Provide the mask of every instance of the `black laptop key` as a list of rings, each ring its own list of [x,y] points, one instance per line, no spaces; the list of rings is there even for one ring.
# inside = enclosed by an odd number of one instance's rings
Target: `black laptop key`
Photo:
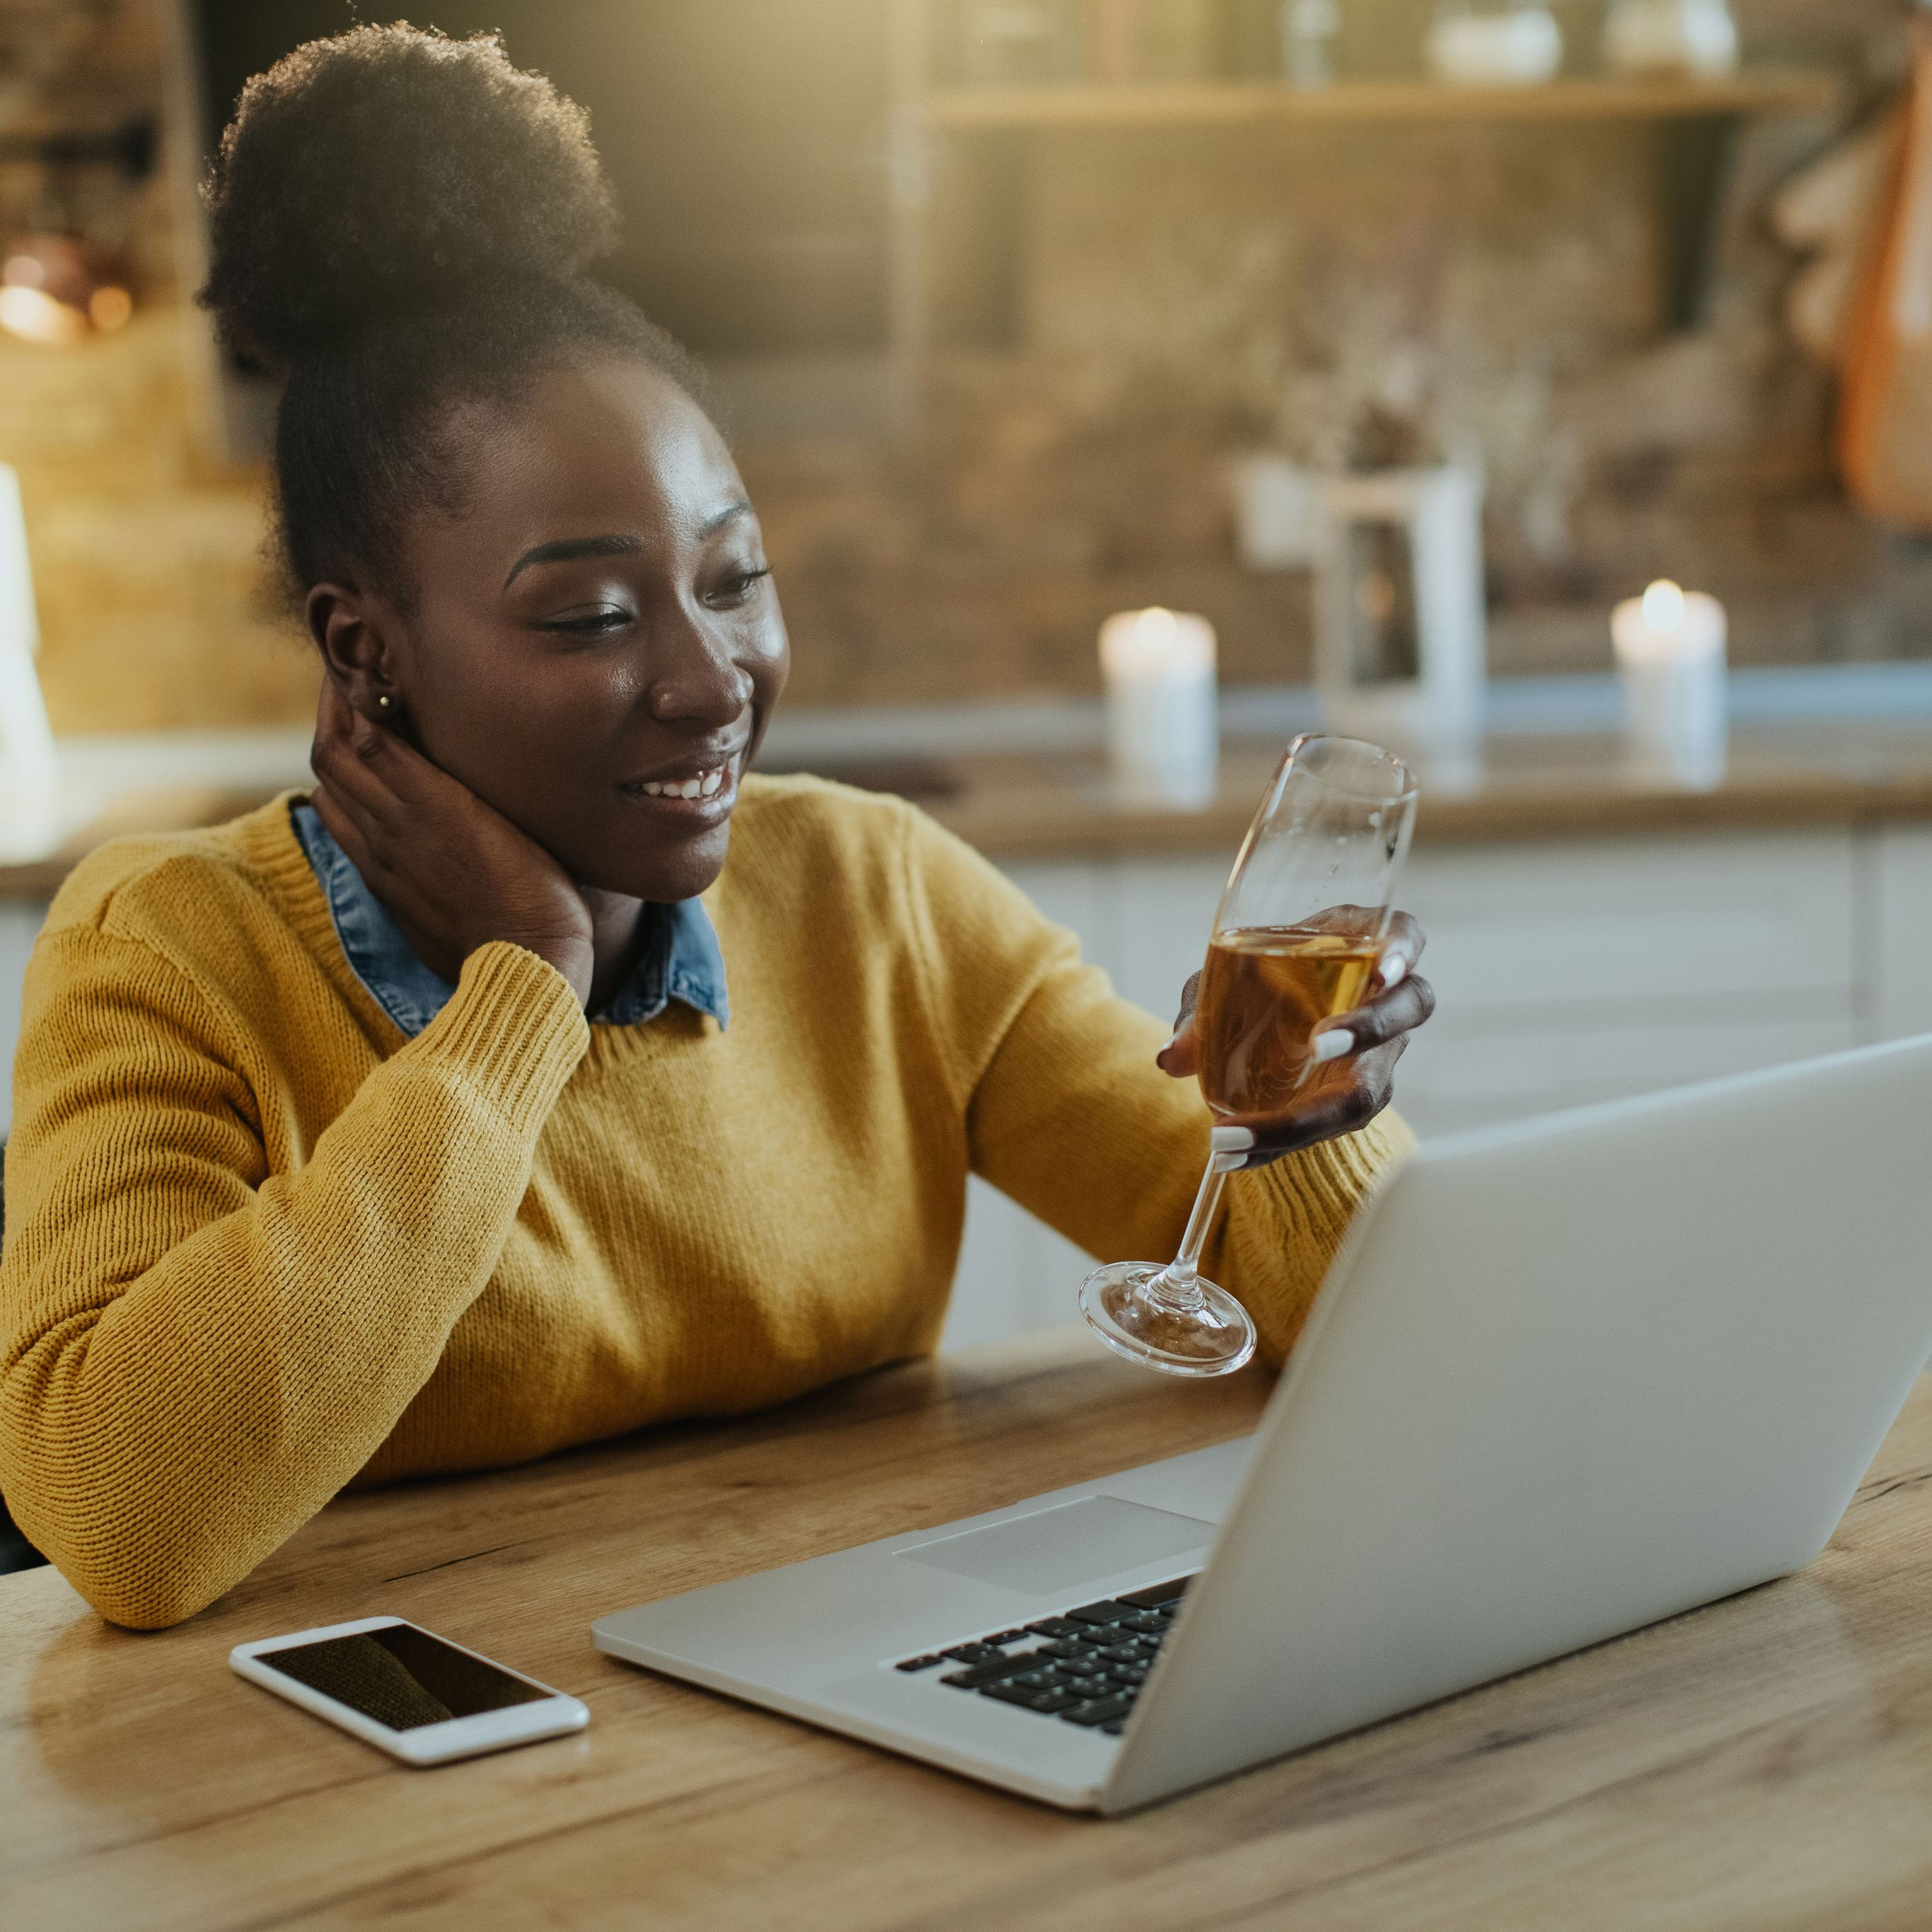
[[[1136,1644],[1125,1643],[1107,1647],[1099,1652],[1099,1656],[1110,1663],[1141,1663],[1147,1660],[1147,1654]]]
[[[903,1660],[896,1664],[896,1668],[901,1672],[910,1672],[922,1671],[934,1666],[947,1660],[938,1653]]]
[[[1026,1709],[1032,1709],[1041,1697],[1046,1694],[1040,1690],[1019,1685],[1010,1681],[984,1687],[980,1694]]]
[[[1060,1638],[1049,1640],[1038,1646],[1037,1654],[1058,1660],[1072,1660],[1093,1655],[1095,1647],[1091,1643],[1073,1639]]]
[[[1126,1720],[1124,1718],[1108,1722],[1101,1727],[1103,1734],[1118,1737],[1124,1733]]]
[[[973,1641],[948,1648],[941,1653],[944,1658],[963,1664],[973,1665],[990,1660],[1000,1654],[998,1646],[984,1641]]]
[[[1148,1666],[1133,1664],[1117,1664],[1111,1666],[1109,1675],[1114,1682],[1121,1684],[1137,1685],[1144,1682],[1148,1674]]]
[[[1060,1712],[1063,1720],[1085,1726],[1100,1726],[1118,1720],[1124,1720],[1131,1712],[1132,1700],[1130,1696],[1118,1695],[1082,1705]]]
[[[1067,1610],[1065,1616],[1080,1624],[1112,1624],[1134,1613],[1133,1606],[1112,1599],[1106,1599]]]
[[[1056,1689],[1036,1689],[1010,1682],[988,1686],[980,1694],[1042,1714],[1058,1715],[1072,1708],[1078,1701],[1068,1692]]]
[[[1014,1628],[997,1633],[980,1640],[981,1642],[992,1646],[1005,1646],[1023,1641],[1030,1633],[1024,1628]]]
[[[996,1656],[991,1660],[947,1675],[939,1680],[943,1684],[964,1690],[976,1690],[1024,1672],[1033,1666],[1030,1654],[1016,1657]]]
[[[1084,1626],[1065,1617],[1049,1617],[1030,1624],[1026,1628],[1030,1633],[1053,1638],[1069,1638],[1083,1634]]]
[[[1185,1593],[1193,1578],[1187,1576],[1133,1592],[1122,1593],[1120,1602],[1145,1610],[1176,1602]]]
[[[1144,1612],[1139,1615],[1122,1620],[1122,1627],[1129,1631],[1140,1634],[1164,1635],[1168,1626],[1168,1619],[1156,1613]]]

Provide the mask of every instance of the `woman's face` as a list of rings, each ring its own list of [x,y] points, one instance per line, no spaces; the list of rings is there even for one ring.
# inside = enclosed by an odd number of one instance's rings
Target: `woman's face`
[[[660,902],[695,896],[722,868],[738,786],[788,676],[789,645],[756,518],[723,440],[703,412],[672,382],[638,363],[611,359],[548,374],[519,411],[485,419],[471,457],[473,480],[460,519],[422,518],[410,538],[415,608],[383,627],[394,644],[388,667],[408,726],[427,755],[548,849],[581,885]]]

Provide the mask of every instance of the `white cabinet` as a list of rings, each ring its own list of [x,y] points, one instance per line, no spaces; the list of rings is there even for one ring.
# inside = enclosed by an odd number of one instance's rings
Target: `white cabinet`
[[[1875,978],[1873,1017],[1875,1038],[1900,1038],[1932,1031],[1932,827],[1888,827],[1876,835],[1870,867],[1874,920],[1873,957]]]
[[[1418,853],[1403,896],[1430,935],[1424,967],[1441,999],[1438,1016],[1415,1039],[1398,1074],[1399,1105],[1421,1133],[1434,1134],[1660,1088],[1844,1048],[1860,1037],[1858,852],[1853,835],[1846,832],[1492,847]]]
[[[1429,965],[1445,992],[1444,1018],[1454,1023],[1541,1007],[1572,1008],[1605,1000],[1625,1003],[1845,992],[1852,974],[1853,837],[1847,833],[1785,836],[1704,836],[1659,842],[1585,842],[1418,852],[1400,896],[1429,929]]]
[[[1402,896],[1430,935],[1424,968],[1442,1004],[1403,1059],[1396,1103],[1420,1132],[1430,1136],[1834,1052],[1864,1041],[1932,1030],[1932,828],[1424,847],[1415,854]],[[1072,927],[1125,996],[1168,1020],[1184,979],[1198,966],[1228,859],[1220,857],[1016,866],[1010,873],[1055,919]],[[988,1188],[975,1184],[948,1345],[1070,1319],[1085,1262],[1070,1245]]]
[[[1170,1024],[1174,1018],[1184,982],[1203,964],[1206,943],[1228,868],[1226,860],[1184,859],[1128,861],[1111,868],[1113,889],[1118,898],[1118,950],[1113,959],[1102,959],[1121,994]]]

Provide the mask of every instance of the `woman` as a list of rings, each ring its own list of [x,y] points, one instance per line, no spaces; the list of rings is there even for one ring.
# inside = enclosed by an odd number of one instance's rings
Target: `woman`
[[[955,1261],[970,1168],[1096,1252],[1154,1252],[1178,1238],[1207,1137],[1186,1019],[1168,1045],[994,869],[907,806],[813,782],[745,776],[787,674],[788,643],[753,512],[683,355],[628,304],[583,277],[614,236],[612,206],[580,113],[497,47],[371,28],[302,49],[245,91],[211,184],[214,262],[204,296],[231,346],[286,373],[275,458],[280,545],[325,668],[313,792],[200,835],[120,842],[92,856],[60,893],[29,968],[0,1277],[0,1486],[24,1529],[108,1618],[153,1628],[186,1618],[232,1585],[346,1484],[501,1465],[670,1418],[743,1412],[934,1346]],[[1354,1206],[1406,1136],[1382,1109],[1403,1036],[1430,1006],[1402,924],[1374,1004],[1341,1022],[1358,1048],[1292,1118],[1250,1124],[1259,1174],[1235,1187],[1210,1257],[1282,1359]]]

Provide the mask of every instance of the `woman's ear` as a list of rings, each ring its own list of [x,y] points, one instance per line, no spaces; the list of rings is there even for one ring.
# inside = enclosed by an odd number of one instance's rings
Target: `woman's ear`
[[[364,592],[344,585],[326,584],[313,586],[306,598],[305,616],[308,628],[322,656],[326,671],[358,713],[376,722],[393,723],[400,704],[388,621]]]

